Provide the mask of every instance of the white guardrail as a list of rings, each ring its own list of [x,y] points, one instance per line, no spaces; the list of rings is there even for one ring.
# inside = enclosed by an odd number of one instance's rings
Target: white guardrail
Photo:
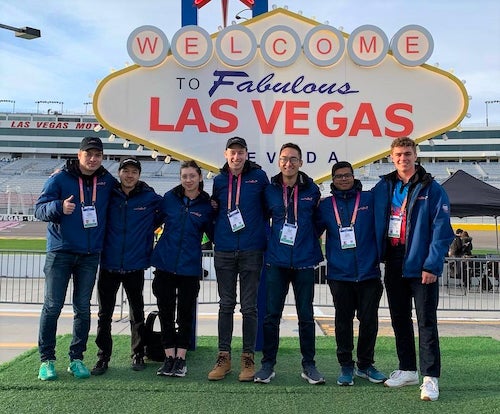
[[[487,256],[470,258],[452,259],[446,259],[444,273],[440,280],[440,293],[439,310],[464,311],[491,311],[500,310],[499,276],[500,270],[500,256]],[[43,269],[45,262],[45,252],[29,251],[0,250],[0,303],[33,304],[42,304],[44,293],[44,276]],[[201,279],[201,286],[198,300],[200,304],[218,303],[218,298],[215,272],[213,262],[213,251],[206,250],[203,254],[203,263],[204,273]],[[333,306],[333,302],[328,285],[325,280],[325,262],[317,268],[314,306]],[[151,283],[154,276],[152,268],[146,270],[145,277],[144,297],[146,305],[156,305],[156,299],[152,292]],[[122,290],[116,305],[127,312],[126,297]],[[65,304],[71,304],[72,296],[72,284],[70,280]],[[381,308],[388,308],[387,299],[384,292],[380,305]],[[286,301],[286,305],[294,305],[293,293],[289,293]],[[92,305],[97,306],[96,288],[92,298]]]

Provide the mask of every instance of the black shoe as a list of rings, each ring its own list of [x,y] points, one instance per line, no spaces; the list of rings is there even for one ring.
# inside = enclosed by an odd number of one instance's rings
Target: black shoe
[[[163,365],[157,370],[157,375],[160,376],[172,376],[172,371],[174,367],[174,361],[175,363],[174,357],[170,356],[165,358]]]
[[[171,372],[171,375],[175,377],[183,377],[186,375],[187,371],[186,360],[178,357],[176,357],[174,361],[174,365]]]
[[[144,358],[141,356],[136,354],[136,355],[133,356],[132,361],[132,369],[135,371],[140,371],[144,370],[146,366],[145,365]]]
[[[91,372],[92,375],[101,375],[105,373],[107,371],[108,367],[108,361],[101,359],[100,358],[92,369]]]

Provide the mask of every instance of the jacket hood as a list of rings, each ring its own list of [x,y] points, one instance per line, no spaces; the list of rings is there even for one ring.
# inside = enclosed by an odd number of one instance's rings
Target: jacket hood
[[[79,163],[78,159],[69,159],[71,160],[67,160],[65,165],[62,169],[73,175],[77,177],[88,177],[101,176],[107,172],[107,170],[101,165],[93,174],[89,176],[82,174],[82,173],[79,167]]]
[[[331,190],[331,194],[338,196],[352,192],[353,193],[357,192],[358,191],[362,191],[362,184],[360,180],[356,179],[355,178],[354,183],[354,184],[352,188],[348,190],[341,190],[336,187],[333,182],[330,185]]]
[[[251,170],[256,169],[262,169],[262,167],[258,164],[252,161],[246,160],[244,166],[242,170],[242,173],[246,173]],[[221,173],[224,173],[229,174],[229,167],[227,161],[220,170]]]
[[[297,182],[299,189],[309,185],[313,182],[312,178],[302,171],[298,172]],[[282,186],[283,184],[282,174],[280,171],[280,173],[276,175],[271,178],[271,182],[273,185],[277,185]]]
[[[411,177],[409,181],[412,186],[420,182],[424,187],[430,184],[434,179],[429,172],[428,174],[425,169],[420,165],[416,165],[416,169],[415,174]],[[395,183],[399,180],[397,170],[395,170],[390,173],[383,176],[386,179],[391,181]]]

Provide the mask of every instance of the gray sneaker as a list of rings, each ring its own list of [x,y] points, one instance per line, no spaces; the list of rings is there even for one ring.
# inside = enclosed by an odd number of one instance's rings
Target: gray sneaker
[[[308,381],[311,385],[324,384],[325,380],[323,376],[317,369],[314,365],[310,365],[303,368],[303,372],[301,373],[301,377]]]
[[[273,367],[269,366],[265,366],[263,365],[259,371],[255,374],[254,378],[254,382],[257,383],[264,383],[266,384],[270,382],[275,376],[275,372],[273,371]]]

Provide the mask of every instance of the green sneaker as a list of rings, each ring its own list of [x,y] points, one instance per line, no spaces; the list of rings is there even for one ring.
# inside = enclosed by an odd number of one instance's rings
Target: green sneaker
[[[39,370],[38,379],[42,380],[43,381],[50,380],[54,380],[58,377],[57,376],[54,364],[55,361],[51,360],[47,360],[47,361],[42,362],[40,367]]]
[[[70,365],[67,371],[73,374],[76,378],[80,379],[89,378],[91,374],[87,367],[84,364],[82,360],[76,359],[70,363]]]

